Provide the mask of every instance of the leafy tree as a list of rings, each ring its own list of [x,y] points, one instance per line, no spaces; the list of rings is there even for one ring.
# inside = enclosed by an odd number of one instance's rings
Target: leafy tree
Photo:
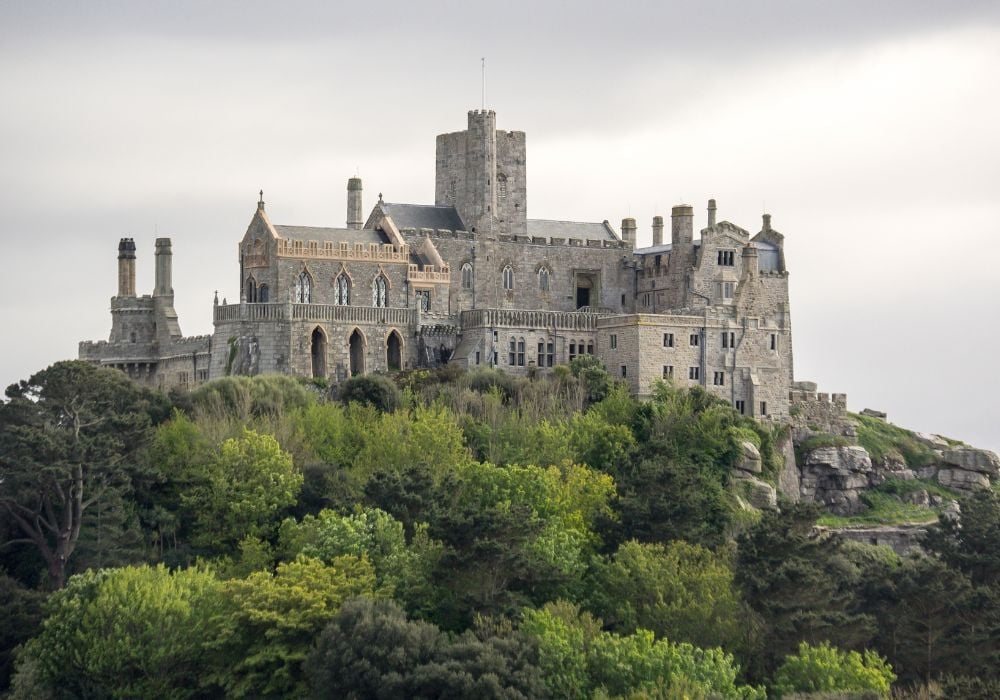
[[[958,521],[942,516],[936,528],[929,529],[922,543],[927,550],[936,554],[949,565],[965,573],[974,584],[1000,588],[1000,552],[996,546],[1000,539],[1000,491],[983,489],[961,500],[961,517]]]
[[[351,377],[339,386],[339,398],[345,405],[354,402],[369,405],[384,413],[390,413],[399,409],[402,404],[402,396],[400,390],[393,381],[384,375],[374,374],[366,374]]]
[[[26,642],[38,632],[43,618],[42,605],[46,596],[42,593],[24,588],[15,579],[0,573],[0,694],[8,687],[14,666],[14,648]]]
[[[620,546],[611,561],[598,569],[595,584],[589,588],[597,612],[618,632],[632,632],[639,628],[649,629],[659,636],[704,647],[720,646],[733,650],[740,642],[740,602],[734,590],[733,575],[725,559],[700,546],[677,540],[666,545],[641,543],[630,541]]]
[[[798,653],[787,657],[775,675],[774,688],[780,693],[838,691],[873,691],[882,697],[888,697],[891,684],[897,679],[891,666],[874,651],[865,651],[863,655],[855,651],[845,652],[830,646],[826,641],[813,647],[804,641],[799,645]]]
[[[193,539],[196,545],[215,551],[231,548],[246,536],[259,536],[274,528],[276,515],[294,503],[304,478],[293,466],[291,457],[282,450],[274,438],[245,429],[242,438],[224,441],[219,451],[204,467],[204,471],[181,497],[185,509],[197,525]]]
[[[584,387],[586,398],[591,404],[600,402],[611,393],[613,386],[613,381],[602,362],[596,356],[583,354],[576,357],[570,363],[571,372],[580,382]]]
[[[129,489],[128,467],[148,435],[152,415],[158,419],[162,411],[162,399],[134,384],[123,373],[78,361],[60,362],[7,389],[0,415],[0,503],[20,529],[23,537],[6,543],[29,542],[46,561],[50,587],[57,589],[64,585],[69,562],[77,548],[87,511],[97,504],[111,502]]]
[[[49,598],[41,633],[28,643],[20,657],[18,674],[31,673],[34,686],[30,694],[37,696],[133,698],[137,697],[186,698],[215,695],[213,688],[199,688],[199,680],[208,670],[205,648],[212,613],[220,603],[221,585],[212,574],[198,568],[171,572],[161,565],[91,571],[71,577],[66,587]],[[21,693],[29,692],[21,682]]]
[[[496,630],[480,629],[478,634],[470,631],[453,639],[430,623],[409,620],[394,602],[357,599],[345,603],[335,618],[320,636],[306,666],[313,697],[375,697],[384,699],[484,697],[509,700],[545,697],[545,689],[538,669],[534,664],[534,649],[526,639],[510,630],[498,634]]]

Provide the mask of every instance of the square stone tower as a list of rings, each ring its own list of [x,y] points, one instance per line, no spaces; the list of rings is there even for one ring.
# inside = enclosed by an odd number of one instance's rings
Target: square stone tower
[[[526,212],[526,142],[524,132],[497,131],[495,112],[491,110],[473,110],[468,113],[468,128],[464,131],[438,135],[436,142],[436,171],[435,204],[439,206],[454,206],[468,228],[481,237],[501,235],[527,235]]]

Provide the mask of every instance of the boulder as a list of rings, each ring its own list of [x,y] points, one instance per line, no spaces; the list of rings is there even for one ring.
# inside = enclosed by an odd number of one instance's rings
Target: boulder
[[[861,493],[878,480],[869,455],[861,446],[816,447],[804,455],[801,471],[800,494],[802,500],[821,503],[837,515],[850,515],[861,511],[864,507],[860,499]]]
[[[776,490],[773,486],[765,482],[755,478],[750,477],[739,480],[746,485],[746,496],[749,503],[758,509],[775,510],[777,506]]]
[[[988,475],[978,471],[974,471],[958,468],[940,468],[937,473],[937,479],[940,484],[946,487],[962,491],[971,491],[983,488],[988,488],[990,484],[990,480]]]
[[[942,516],[947,519],[952,521],[956,521],[960,520],[961,512],[960,504],[956,500],[951,500],[943,507]]]
[[[883,420],[887,420],[887,413],[879,411],[868,408],[866,408],[861,411],[861,415],[877,418]]]
[[[743,452],[741,461],[737,466],[739,470],[750,473],[757,474],[762,473],[762,461],[758,448],[752,443],[744,440],[741,444]]]
[[[992,451],[966,447],[959,447],[941,451],[941,461],[948,465],[967,471],[976,472],[987,475],[992,478],[1000,477],[1000,458]]]
[[[934,434],[915,432],[914,435],[917,441],[932,449],[939,450],[949,449],[950,445],[947,440],[938,435]]]
[[[931,503],[930,500],[930,496],[926,490],[922,489],[908,493],[901,499],[909,503],[919,506],[930,507]]]

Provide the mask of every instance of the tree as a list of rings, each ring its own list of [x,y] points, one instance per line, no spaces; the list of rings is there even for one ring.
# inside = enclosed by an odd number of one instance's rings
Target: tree
[[[875,652],[866,650],[863,655],[855,651],[845,652],[833,647],[826,641],[814,647],[803,641],[799,646],[797,654],[788,656],[775,675],[774,688],[783,694],[795,692],[812,693],[831,691],[873,691],[882,697],[888,697],[891,684],[897,679],[891,666]]]
[[[107,502],[128,491],[129,477],[126,469],[146,440],[153,416],[159,418],[163,399],[131,382],[123,373],[78,361],[59,362],[6,390],[7,401],[0,407],[0,507],[6,509],[25,537],[5,543],[31,542],[47,563],[49,585],[56,590],[65,584],[69,562],[77,547],[87,511],[103,501]]]
[[[345,405],[353,402],[371,405],[381,412],[390,413],[395,411],[402,405],[402,396],[400,390],[392,380],[385,376],[376,374],[366,374],[349,378],[339,388],[339,398]]]

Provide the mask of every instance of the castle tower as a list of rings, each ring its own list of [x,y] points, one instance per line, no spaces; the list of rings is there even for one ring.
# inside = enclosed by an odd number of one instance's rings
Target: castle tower
[[[468,125],[465,131],[439,135],[436,142],[436,167],[435,204],[439,206],[455,206],[466,227],[483,236],[503,234],[526,235],[526,146],[524,132],[496,131],[496,118],[494,110],[473,110],[468,113]]]
[[[626,218],[622,220],[621,227],[621,237],[627,246],[634,249],[636,245],[636,235],[637,229],[636,220],[633,218]]]
[[[663,239],[664,221],[662,216],[654,216],[652,224],[652,246],[659,246],[663,244]]]
[[[362,180],[357,177],[348,179],[347,190],[347,219],[346,224],[349,229],[361,229],[364,224],[362,193]]]
[[[153,296],[173,296],[172,279],[172,261],[171,240],[168,238],[157,238],[155,244],[155,282]]]
[[[136,248],[133,238],[121,238],[118,248],[118,296],[123,297],[135,297],[135,292],[136,272],[135,268],[136,260]]]

